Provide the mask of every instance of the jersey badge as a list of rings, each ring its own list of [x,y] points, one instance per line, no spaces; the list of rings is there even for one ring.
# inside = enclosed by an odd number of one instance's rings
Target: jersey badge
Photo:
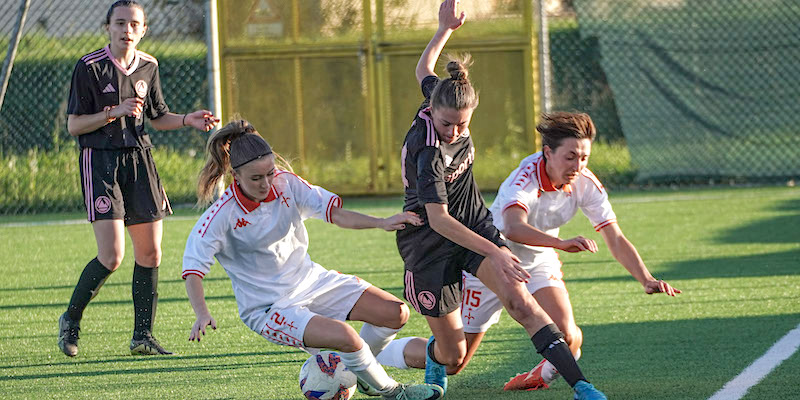
[[[290,198],[283,195],[283,192],[281,192],[277,194],[281,199],[282,203],[286,205],[287,208],[291,207],[290,206],[287,201],[291,199]]]
[[[250,222],[243,218],[239,218],[236,223],[234,230],[239,229],[237,228],[242,228],[246,226],[251,224]]]
[[[148,86],[146,82],[144,80],[140,80],[136,82],[135,87],[136,92],[137,96],[141,98],[145,98],[147,91]]]

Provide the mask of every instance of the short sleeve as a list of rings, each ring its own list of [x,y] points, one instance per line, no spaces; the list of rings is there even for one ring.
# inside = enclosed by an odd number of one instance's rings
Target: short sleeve
[[[298,176],[288,172],[281,173],[292,194],[295,198],[294,201],[298,208],[302,219],[315,218],[323,220],[332,224],[331,212],[333,208],[342,206],[342,201],[339,196],[321,187],[313,185]]]
[[[426,146],[419,151],[417,158],[417,186],[418,196],[420,204],[433,203],[444,204],[448,204],[447,190],[444,179],[444,171],[445,167],[438,147]]]
[[[595,230],[598,231],[608,225],[616,222],[616,216],[608,199],[608,194],[603,186],[592,173],[587,171],[583,174],[590,180],[586,184],[585,193],[579,205],[583,213],[590,221],[593,225]]]
[[[439,82],[439,78],[435,75],[431,75],[424,78],[421,83],[421,91],[426,100],[430,98],[434,89]]]
[[[67,109],[67,114],[76,115],[94,114],[102,110],[96,110],[93,99],[92,90],[93,82],[90,78],[87,66],[83,61],[78,61],[75,67],[72,76]]]
[[[210,271],[210,267],[213,265],[216,254],[222,251],[224,240],[224,229],[222,219],[216,216],[212,210],[220,210],[217,208],[211,208],[204,213],[193,228],[187,240],[183,257],[182,278],[185,279],[189,275],[196,275],[202,278]]]
[[[149,119],[153,120],[165,115],[169,112],[169,108],[164,98],[161,85],[159,70],[157,66],[154,70],[154,74],[151,80],[151,85],[150,85],[148,106],[146,113]]]
[[[539,198],[539,185],[534,175],[536,166],[534,163],[528,163],[514,170],[500,188],[494,202],[498,206],[492,207],[498,211],[495,219],[496,223],[502,223],[502,213],[508,208],[514,206],[518,206],[522,208],[527,212],[535,208]]]

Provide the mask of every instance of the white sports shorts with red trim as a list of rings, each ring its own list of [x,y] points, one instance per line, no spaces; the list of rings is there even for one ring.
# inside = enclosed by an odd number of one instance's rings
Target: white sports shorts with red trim
[[[486,332],[491,326],[499,321],[503,306],[496,294],[487,288],[479,279],[468,273],[463,273],[463,295],[461,311],[464,333],[475,333]],[[546,287],[555,287],[567,290],[562,279],[563,274],[560,269],[548,268],[537,268],[527,271],[532,275],[526,286],[530,294]]]
[[[315,354],[318,349],[306,348],[303,343],[303,339],[306,328],[312,317],[318,315],[344,322],[361,295],[372,285],[356,276],[344,274],[329,270],[318,279],[316,283],[304,291],[296,294],[290,298],[281,300],[265,311],[262,317],[255,320],[252,329],[271,342],[281,345],[296,347]]]

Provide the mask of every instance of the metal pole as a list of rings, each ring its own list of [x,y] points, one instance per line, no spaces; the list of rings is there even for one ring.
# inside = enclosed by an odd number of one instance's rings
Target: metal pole
[[[543,112],[549,113],[552,107],[551,92],[551,68],[549,46],[549,33],[547,16],[543,0],[537,1],[538,15],[538,49],[540,81],[540,85],[541,93],[540,93]]]
[[[209,90],[209,108],[216,117],[222,118],[223,109],[222,105],[221,92],[220,60],[219,45],[219,32],[218,17],[217,0],[208,0],[206,3],[206,19],[205,17],[206,25],[207,63]]]
[[[2,69],[2,88],[0,88],[0,111],[2,108],[7,88],[10,78],[18,45],[22,35],[22,31],[30,4],[30,0],[21,0],[18,14],[18,18],[12,35],[14,39],[10,44]]]
[[[207,77],[209,89],[209,108],[216,117],[222,119],[221,80],[220,76],[219,47],[219,30],[217,8],[217,0],[207,0],[205,6],[205,11],[207,55]],[[217,198],[221,197],[226,188],[225,179],[220,179],[217,184],[214,197]]]

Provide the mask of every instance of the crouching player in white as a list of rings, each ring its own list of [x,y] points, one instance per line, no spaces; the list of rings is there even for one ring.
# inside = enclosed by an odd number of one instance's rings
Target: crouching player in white
[[[338,350],[344,364],[364,383],[375,389],[386,399],[439,399],[444,393],[437,385],[400,385],[387,375],[374,356],[386,346],[409,318],[409,308],[396,297],[356,277],[327,270],[311,260],[308,254],[308,236],[303,221],[308,218],[318,218],[347,229],[380,228],[390,231],[404,228],[406,223],[421,225],[418,215],[407,212],[383,219],[341,209],[341,198],[322,188],[312,185],[290,172],[275,168],[275,155],[269,145],[247,121],[236,121],[228,124],[210,137],[207,148],[207,161],[198,183],[199,202],[207,202],[216,183],[230,170],[234,180],[221,197],[202,215],[189,236],[184,254],[182,275],[186,282],[187,293],[196,317],[188,339],[199,341],[209,325],[216,330],[216,322],[206,306],[202,281],[216,258],[231,279],[241,319],[248,327],[273,343],[295,347],[314,352],[320,347]],[[365,321],[360,334],[343,321],[348,320]],[[424,359],[424,348],[417,357]]]
[[[525,158],[503,183],[490,209],[495,224],[508,240],[509,248],[521,259],[521,265],[532,275],[526,286],[537,302],[550,316],[563,333],[572,353],[578,360],[583,337],[575,322],[568,293],[562,280],[561,263],[554,249],[570,252],[588,251],[594,253],[599,249],[594,241],[580,236],[565,240],[558,237],[559,227],[567,223],[580,208],[603,238],[612,254],[643,287],[646,294],[663,293],[673,296],[680,291],[651,275],[635,248],[620,229],[604,188],[587,166],[595,133],[595,126],[587,114],[559,112],[542,116],[542,122],[536,127],[542,137],[543,150]],[[477,349],[486,331],[499,320],[502,307],[498,298],[475,277],[465,273],[462,317],[468,345],[467,356],[460,368],[464,367]],[[559,375],[556,369],[545,359],[529,372],[518,375],[505,385],[504,390],[520,390],[543,389]]]

